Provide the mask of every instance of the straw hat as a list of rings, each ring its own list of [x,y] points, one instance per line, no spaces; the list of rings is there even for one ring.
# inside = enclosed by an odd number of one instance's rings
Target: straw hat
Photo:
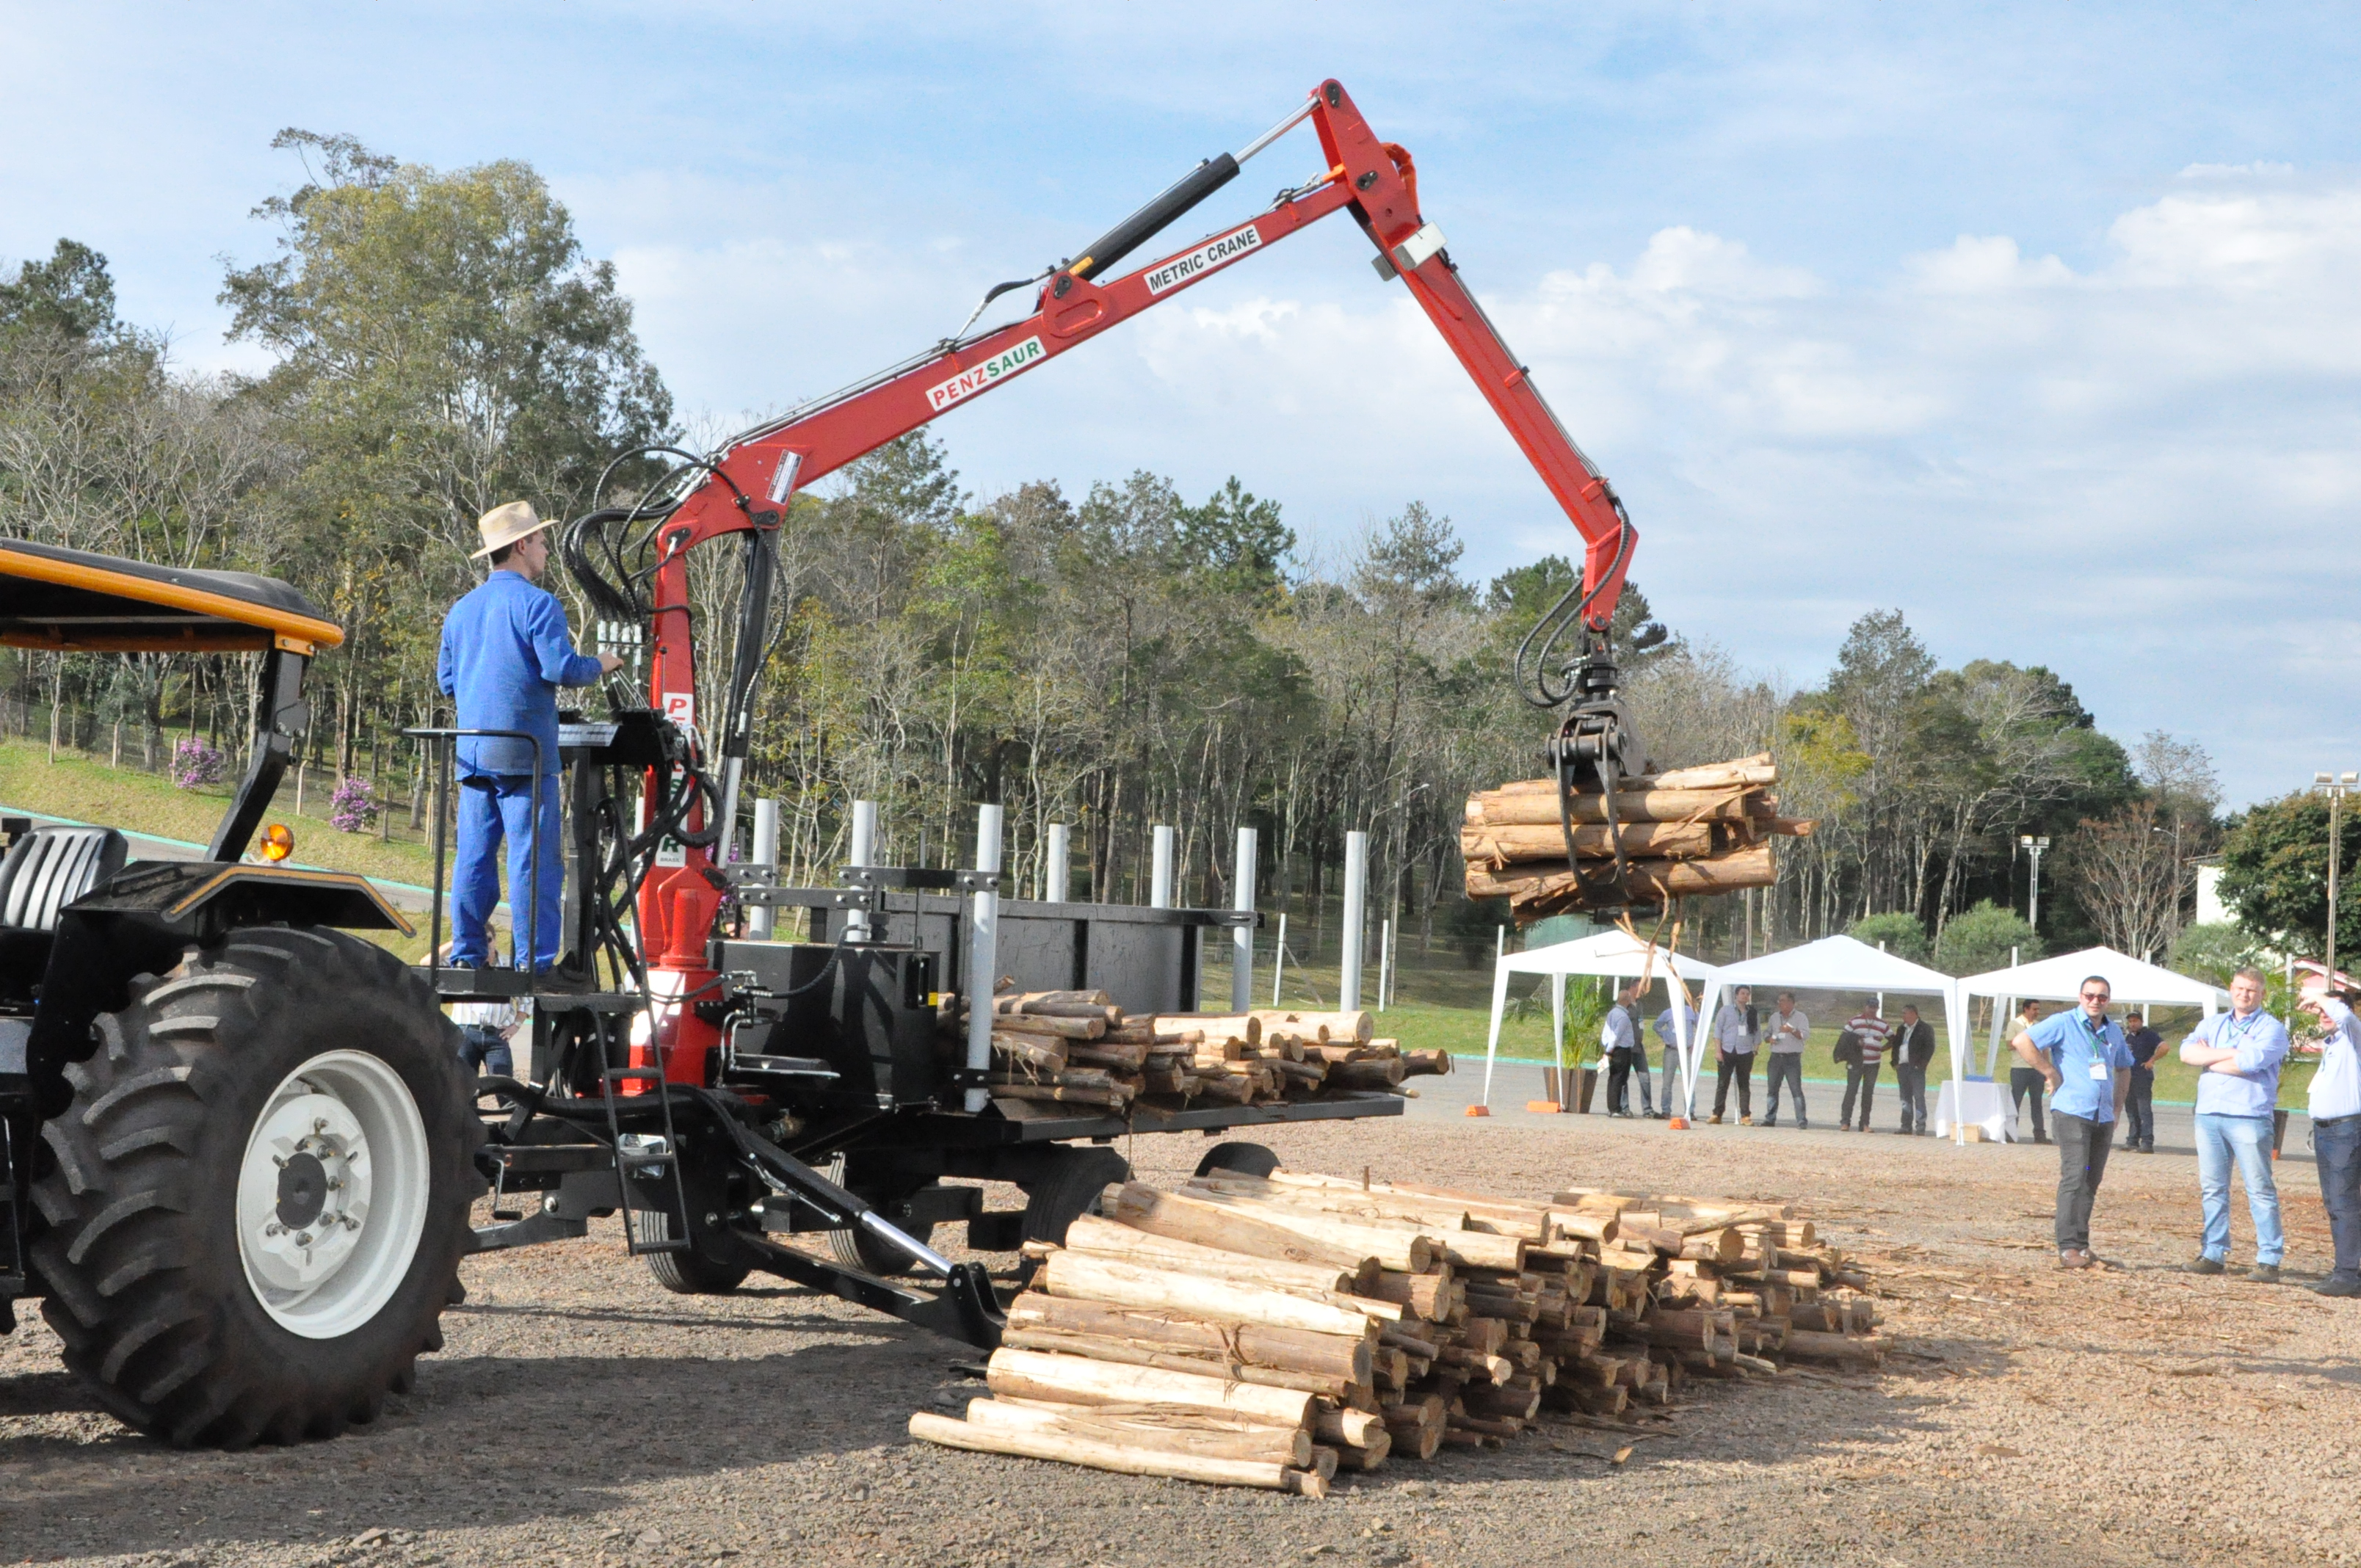
[[[484,545],[470,558],[480,559],[557,523],[558,519],[542,520],[530,501],[519,500],[503,504],[481,515],[478,526]]]

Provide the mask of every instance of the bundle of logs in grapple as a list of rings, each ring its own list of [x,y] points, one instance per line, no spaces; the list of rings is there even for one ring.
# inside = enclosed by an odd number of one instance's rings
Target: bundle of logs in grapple
[[[1396,1039],[1374,1037],[1372,1014],[1365,1011],[1323,1012],[1258,1011],[1236,1014],[1126,1014],[1102,990],[1000,993],[993,999],[991,1094],[1015,1103],[1059,1102],[1125,1112],[1213,1102],[1238,1104],[1312,1096],[1331,1090],[1398,1090],[1406,1077],[1451,1071],[1447,1051],[1404,1051]],[[947,995],[938,1014],[943,1056],[957,1060],[965,1051],[969,1015],[960,998]]]
[[[1560,913],[1614,905],[1660,904],[1669,899],[1771,885],[1776,878],[1772,841],[1777,836],[1808,836],[1815,823],[1781,816],[1773,794],[1776,771],[1768,753],[1728,762],[1625,779],[1610,801],[1604,794],[1576,794],[1562,809],[1560,784],[1554,778],[1518,781],[1468,798],[1461,837],[1469,898],[1507,897],[1520,927]],[[1614,858],[1619,844],[1624,857],[1620,882]],[[1569,818],[1576,862],[1566,854]]]
[[[1433,1187],[1278,1170],[1264,1179],[1217,1171],[1170,1193],[1135,1182],[1107,1189],[1100,1215],[1077,1219],[1062,1246],[1030,1245],[1038,1268],[1008,1310],[1006,1335],[986,1367],[991,1397],[972,1400],[963,1420],[920,1412],[909,1423],[913,1437],[963,1449],[1057,1460],[1122,1472],[1323,1495],[1336,1470],[1373,1470],[1389,1457],[1430,1460],[1442,1447],[1497,1447],[1546,1420],[1619,1429],[1645,1407],[1670,1404],[1687,1378],[1794,1378],[1789,1361],[1873,1366],[1884,1355],[1865,1278],[1785,1205],[1631,1196],[1584,1189],[1530,1202]]]

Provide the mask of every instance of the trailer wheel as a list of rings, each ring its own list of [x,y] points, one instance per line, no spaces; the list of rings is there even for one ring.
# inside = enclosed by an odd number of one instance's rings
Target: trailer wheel
[[[916,1266],[912,1259],[895,1247],[860,1229],[824,1232],[829,1255],[837,1264],[881,1277],[908,1274]],[[884,1209],[917,1190],[915,1187],[884,1195],[845,1182],[846,1158],[841,1152],[832,1156],[823,1173],[875,1208]],[[914,1240],[931,1246],[936,1225],[930,1223],[923,1227],[901,1226]]]
[[[168,976],[135,979],[129,1006],[95,1021],[93,1055],[67,1068],[74,1102],[41,1133],[56,1164],[34,1187],[49,1226],[35,1252],[49,1287],[43,1315],[66,1343],[65,1360],[118,1418],[176,1444],[230,1446],[328,1437],[377,1416],[386,1393],[408,1389],[418,1353],[441,1348],[439,1322],[469,1240],[468,1206],[483,1185],[472,1160],[482,1134],[457,1058],[458,1037],[429,990],[390,953],[340,932],[267,927],[241,931],[211,955],[194,951]]]
[[[1126,1161],[1111,1148],[1059,1146],[1048,1152],[1052,1156],[1041,1175],[1024,1184],[1027,1196],[1022,1228],[1023,1239],[1063,1245],[1068,1229],[1077,1217],[1096,1212],[1105,1187],[1128,1180],[1131,1170]]]
[[[683,1295],[722,1295],[735,1291],[752,1273],[751,1264],[727,1262],[713,1255],[700,1235],[698,1226],[690,1226],[691,1247],[686,1251],[648,1253],[644,1259],[653,1278],[667,1290]],[[642,1211],[634,1222],[645,1226],[648,1238],[661,1241],[669,1235],[669,1215],[662,1211]]]
[[[1257,1178],[1268,1178],[1279,1168],[1279,1157],[1267,1146],[1242,1141],[1228,1141],[1217,1145],[1207,1152],[1197,1167],[1194,1174],[1201,1177],[1223,1171]]]

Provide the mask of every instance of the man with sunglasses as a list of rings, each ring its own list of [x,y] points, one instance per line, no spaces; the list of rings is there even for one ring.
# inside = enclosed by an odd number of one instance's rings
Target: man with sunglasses
[[[2060,1153],[2060,1175],[2055,1209],[2054,1234],[2060,1268],[2083,1269],[2093,1265],[2089,1233],[2091,1214],[2129,1084],[2131,1060],[2120,1026],[2106,1016],[2112,988],[2104,976],[2092,975],[2081,981],[2078,1009],[2059,1013],[2016,1034],[2011,1043],[2015,1054],[2041,1075],[2050,1091],[2050,1126]]]
[[[2224,1274],[2230,1242],[2229,1184],[2234,1161],[2246,1188],[2256,1234],[2256,1262],[2245,1277],[2257,1283],[2279,1284],[2285,1241],[2271,1162],[2275,1113],[2281,1066],[2291,1046],[2285,1026],[2262,1009],[2265,981],[2259,970],[2242,967],[2230,982],[2232,1011],[2203,1021],[2180,1047],[2181,1060],[2202,1069],[2194,1111],[2203,1224],[2200,1255],[2183,1267],[2189,1272],[2206,1275]]]

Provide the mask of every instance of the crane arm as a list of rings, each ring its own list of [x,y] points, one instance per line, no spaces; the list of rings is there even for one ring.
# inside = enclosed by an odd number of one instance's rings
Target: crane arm
[[[1561,635],[1576,631],[1580,644],[1554,679],[1546,666],[1519,677],[1542,707],[1581,698],[1555,744],[1595,784],[1599,760],[1613,767],[1630,722],[1614,700],[1614,672],[1603,651],[1637,535],[1612,488],[1570,437],[1454,267],[1440,231],[1421,214],[1411,155],[1377,137],[1338,81],[1317,86],[1302,105],[1237,155],[1211,159],[1071,261],[988,293],[977,314],[1002,292],[1035,288],[1034,312],[1016,323],[948,340],[893,367],[741,434],[708,463],[677,505],[664,508],[642,545],[651,553],[652,704],[685,724],[719,717],[725,821],[734,809],[759,663],[760,622],[741,614],[728,715],[697,716],[686,558],[697,545],[728,533],[747,536],[748,604],[765,602],[768,550],[794,492],[1042,365],[1340,210],[1349,211],[1377,248],[1379,273],[1403,281],[1585,541],[1583,579],[1542,625],[1541,665]],[[1240,166],[1308,117],[1319,139],[1325,172],[1279,194],[1269,210],[1130,272],[1109,277],[1115,265],[1235,177]],[[653,951],[669,921],[668,889],[711,860],[694,835],[677,871],[654,873],[642,894],[643,930]],[[569,538],[569,560],[585,571]]]

